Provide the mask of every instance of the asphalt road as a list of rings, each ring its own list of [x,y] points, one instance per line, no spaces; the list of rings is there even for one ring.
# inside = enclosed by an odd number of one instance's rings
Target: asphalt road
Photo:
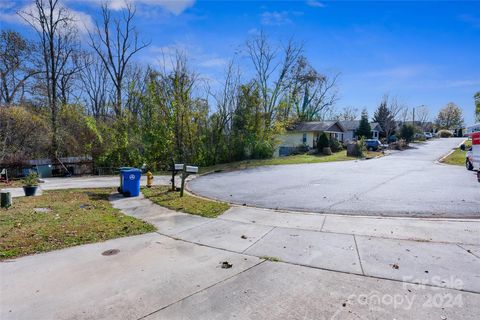
[[[188,187],[192,192],[204,196],[233,203],[269,208],[355,215],[446,217],[480,218],[480,185],[477,181],[475,173],[468,171],[463,167],[440,164],[436,161],[462,142],[460,138],[434,140],[423,144],[415,144],[414,148],[378,159],[311,164],[272,166],[259,167],[238,171],[206,175],[189,182]]]

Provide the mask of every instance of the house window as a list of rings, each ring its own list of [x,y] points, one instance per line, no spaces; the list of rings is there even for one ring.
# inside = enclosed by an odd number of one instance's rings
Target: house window
[[[302,140],[305,145],[307,141],[307,134],[305,133],[303,133],[303,137]]]

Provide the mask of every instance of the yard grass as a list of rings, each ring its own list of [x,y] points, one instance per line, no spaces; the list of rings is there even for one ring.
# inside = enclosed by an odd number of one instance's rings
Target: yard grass
[[[108,199],[113,189],[76,189],[56,191],[44,191],[43,195],[35,197],[28,197],[14,198],[12,207],[8,209],[0,209],[0,260],[69,247],[77,245],[96,242],[126,236],[136,235],[156,231],[154,226],[132,217],[127,216],[111,206]]]
[[[9,180],[9,182],[7,183],[4,181],[0,181],[0,189],[5,188],[14,188],[23,187],[24,183],[22,179],[19,179],[15,180]]]
[[[465,164],[466,151],[462,151],[460,148],[456,148],[454,152],[444,159],[443,159],[442,163],[447,163],[445,164],[464,166]],[[472,140],[467,140],[465,143],[466,150],[471,147]]]
[[[337,161],[355,160],[355,157],[348,157],[345,150],[343,151],[337,152],[330,155],[313,155],[305,154],[288,156],[266,159],[250,160],[246,160],[204,167],[199,168],[200,173],[206,173],[210,172],[243,169],[260,166],[277,165],[302,164],[311,163],[319,163]]]
[[[174,210],[210,218],[216,218],[231,207],[226,203],[209,200],[197,197],[184,193],[184,197],[180,197],[180,192],[175,192],[171,191],[169,186],[155,186],[151,188],[143,188],[142,191],[145,197],[157,204],[168,208]]]

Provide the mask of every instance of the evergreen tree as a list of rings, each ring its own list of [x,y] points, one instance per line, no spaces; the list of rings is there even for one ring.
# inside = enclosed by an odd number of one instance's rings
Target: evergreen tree
[[[400,137],[406,141],[408,143],[412,142],[414,137],[415,131],[414,127],[411,125],[403,125],[401,128],[400,133]]]
[[[326,133],[324,132],[322,132],[319,136],[317,140],[317,148],[319,153],[321,153],[323,152],[323,148],[329,147],[330,146],[330,142],[328,137]]]
[[[395,127],[395,121],[394,116],[389,109],[387,105],[387,99],[383,99],[374,114],[373,121],[378,123],[387,137],[389,137],[392,132],[394,127]]]
[[[368,114],[366,110],[363,110],[361,117],[360,123],[358,128],[356,132],[357,137],[359,138],[363,137],[369,139],[367,138],[371,138],[372,134],[371,132],[371,128],[370,124],[368,120]]]

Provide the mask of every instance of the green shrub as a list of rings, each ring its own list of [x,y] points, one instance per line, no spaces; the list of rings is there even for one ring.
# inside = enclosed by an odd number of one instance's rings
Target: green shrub
[[[364,156],[364,152],[366,152],[365,137],[362,136],[356,143],[356,151],[357,155],[359,158],[363,158]]]
[[[274,144],[267,141],[258,141],[253,145],[251,157],[254,159],[267,159],[272,157],[275,147],[274,149]]]
[[[38,175],[36,172],[32,171],[30,171],[30,172],[23,180],[24,185],[27,186],[38,186],[39,182],[38,181]]]
[[[442,138],[448,138],[453,136],[453,133],[451,131],[447,130],[439,130],[437,133],[438,136]]]
[[[341,143],[336,139],[331,139],[330,142],[330,147],[333,153],[334,152],[338,152],[343,150],[343,147]]]
[[[326,133],[324,132],[322,132],[319,136],[317,140],[317,148],[319,153],[321,153],[323,152],[323,148],[330,147],[330,142],[328,137]]]
[[[400,133],[400,137],[406,141],[406,143],[412,142],[414,137],[415,131],[414,127],[411,125],[406,124],[401,127]]]

